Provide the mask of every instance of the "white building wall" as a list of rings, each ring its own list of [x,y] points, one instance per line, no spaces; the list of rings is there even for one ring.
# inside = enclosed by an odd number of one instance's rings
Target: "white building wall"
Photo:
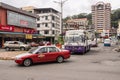
[[[54,37],[57,35],[55,34],[60,34],[60,17],[58,13],[58,15],[54,13],[45,13],[41,14],[37,14],[40,16],[39,19],[38,21],[37,19],[37,24],[38,24],[41,26],[36,29],[39,30],[40,34],[45,35],[43,36],[52,37],[50,36]],[[49,34],[44,34],[45,30],[48,30],[49,32]],[[49,17],[48,18],[46,21],[45,17],[46,18],[45,16]],[[52,20],[52,17],[53,15],[55,20]],[[46,26],[47,23],[47,28]],[[53,26],[54,23],[54,28]],[[54,35],[53,33],[54,30]]]

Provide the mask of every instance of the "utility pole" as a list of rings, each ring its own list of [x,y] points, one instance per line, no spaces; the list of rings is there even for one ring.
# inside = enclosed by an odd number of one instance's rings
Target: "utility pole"
[[[63,7],[64,3],[68,0],[63,0],[65,1],[62,0],[58,2],[56,1],[54,1],[54,2],[59,4],[61,8],[61,17],[60,21],[61,21],[60,34],[62,34],[62,38],[63,36]]]

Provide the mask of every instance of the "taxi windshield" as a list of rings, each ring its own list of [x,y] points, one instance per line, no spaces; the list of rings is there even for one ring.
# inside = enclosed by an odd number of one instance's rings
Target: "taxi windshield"
[[[31,49],[30,48],[29,53],[31,53],[33,54],[37,49],[37,47]]]

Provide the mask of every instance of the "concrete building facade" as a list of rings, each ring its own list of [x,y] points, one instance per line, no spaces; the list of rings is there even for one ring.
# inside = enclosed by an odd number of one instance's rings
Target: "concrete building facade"
[[[30,13],[34,13],[34,9],[37,7],[32,6],[28,6],[26,7],[22,7],[21,9],[26,11]]]
[[[46,38],[45,40],[47,41],[54,42],[54,39],[55,41],[57,37],[60,33],[60,13],[52,8],[40,8],[38,9],[34,9],[34,13],[40,16],[39,17],[38,19],[37,17],[37,30],[38,30],[40,34],[44,35]]]
[[[98,33],[101,33],[105,31],[106,32],[110,32],[111,26],[111,4],[109,3],[99,2],[94,5],[92,5],[92,23],[95,29]]]
[[[64,24],[64,29],[63,27],[64,31],[64,32],[68,30],[72,30],[83,29],[81,30],[87,29],[88,25],[88,22],[87,18],[81,18],[77,19],[71,19],[67,20]]]
[[[59,12],[56,10],[52,8],[36,8],[32,6],[26,6],[28,7],[23,7],[22,9],[27,11],[30,12],[31,12],[38,15],[40,17],[36,19],[37,27],[38,32],[39,30],[39,34],[43,35],[44,36],[45,36],[44,40],[48,41],[53,42],[58,39],[56,38],[59,36],[60,32],[60,12]]]
[[[4,3],[0,3],[0,47],[3,47],[3,43],[4,45],[5,41],[18,40],[24,42],[25,40],[25,42],[32,39],[34,34],[38,34],[37,33],[36,27],[37,29],[36,22],[36,18],[38,17],[40,17],[34,14],[29,13],[20,9],[9,5]]]

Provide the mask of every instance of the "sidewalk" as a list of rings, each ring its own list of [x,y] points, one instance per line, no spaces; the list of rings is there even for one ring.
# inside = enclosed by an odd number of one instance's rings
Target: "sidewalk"
[[[27,52],[25,51],[3,51],[3,53],[0,49],[0,60],[13,60],[16,55]]]

